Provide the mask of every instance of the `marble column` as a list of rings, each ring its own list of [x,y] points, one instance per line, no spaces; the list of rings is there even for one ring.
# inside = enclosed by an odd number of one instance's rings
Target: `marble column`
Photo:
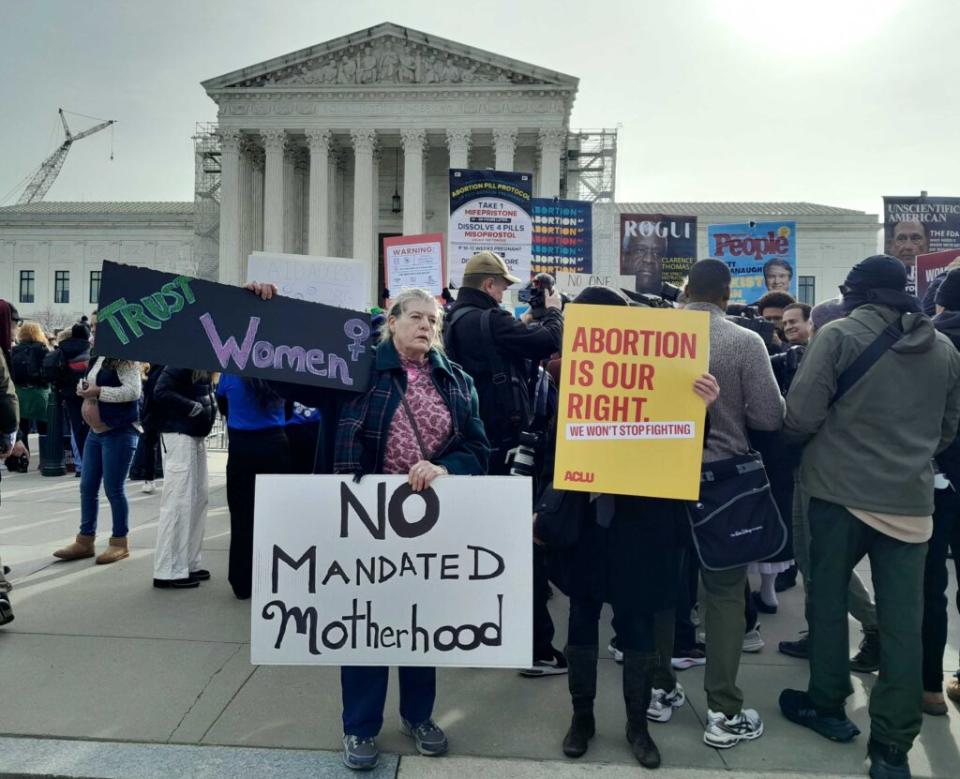
[[[288,253],[296,253],[296,230],[295,226],[296,216],[296,190],[297,186],[295,166],[295,150],[288,142],[284,157],[283,206],[283,252]]]
[[[260,147],[254,147],[251,151],[251,181],[252,251],[263,251],[263,215],[264,193],[264,150]]]
[[[424,184],[424,147],[426,140],[425,129],[405,129],[401,134],[404,151],[403,225],[403,235],[415,235],[424,233],[424,203],[425,199]]]
[[[328,191],[329,195],[327,212],[328,216],[328,243],[331,256],[345,256],[343,227],[344,215],[344,153],[338,148],[332,146],[328,158],[328,176],[329,184]]]
[[[263,246],[265,252],[283,252],[284,230],[284,150],[286,142],[286,134],[284,130],[276,129],[261,130],[265,151],[264,198],[264,233]]]
[[[465,169],[469,167],[469,153],[472,140],[472,131],[468,128],[455,128],[446,130],[446,137],[450,158],[450,168],[458,168]]]
[[[499,171],[514,171],[514,159],[517,137],[517,130],[512,128],[495,128],[493,131],[493,142],[495,154],[495,169]]]
[[[538,192],[540,197],[545,198],[560,197],[561,161],[567,134],[563,128],[547,128],[539,130],[538,143],[540,150],[540,171]]]
[[[376,254],[373,238],[375,215],[375,201],[373,189],[374,173],[374,150],[376,143],[376,131],[372,129],[356,129],[350,132],[354,150],[354,209],[352,258],[368,262],[375,266]]]
[[[330,256],[329,223],[329,202],[330,180],[329,151],[332,135],[328,129],[310,129],[306,134],[310,155],[308,214],[308,254],[315,256]]]
[[[241,278],[245,280],[247,260],[253,248],[254,234],[254,221],[253,174],[254,168],[251,154],[253,145],[250,138],[246,138],[241,146],[239,183],[240,191],[240,248]]]
[[[240,283],[242,266],[240,251],[241,214],[240,209],[240,151],[241,135],[239,131],[227,129],[219,130],[221,150],[221,167],[219,247],[219,282],[235,285]]]

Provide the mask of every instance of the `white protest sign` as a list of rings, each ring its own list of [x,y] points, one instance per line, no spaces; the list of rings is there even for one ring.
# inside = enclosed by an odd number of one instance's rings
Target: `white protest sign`
[[[358,484],[350,476],[260,475],[256,482],[253,582],[251,622],[251,662],[255,664],[301,665],[378,665],[488,667],[528,667],[532,661],[531,480],[520,477],[439,477],[425,492],[412,493],[405,476],[366,475]]]
[[[248,259],[247,281],[270,282],[276,284],[283,296],[355,310],[365,310],[372,305],[371,279],[368,264],[353,259],[261,252],[253,252]]]
[[[444,283],[444,270],[443,249],[444,237],[442,233],[384,238],[384,262],[385,286],[393,298],[403,289],[416,288],[423,289],[438,297],[442,294]]]
[[[559,290],[572,298],[588,286],[616,286],[618,278],[611,275],[585,274],[578,274],[566,272],[557,272],[555,278],[556,285]],[[627,277],[630,283],[633,283],[632,277]]]

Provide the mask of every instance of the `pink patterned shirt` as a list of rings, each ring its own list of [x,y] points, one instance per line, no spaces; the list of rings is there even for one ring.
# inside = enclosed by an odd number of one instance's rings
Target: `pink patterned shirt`
[[[415,418],[429,456],[438,450],[452,433],[452,422],[449,410],[443,398],[433,384],[429,359],[419,363],[401,357],[401,363],[407,374],[406,399]],[[412,466],[422,459],[426,459],[422,454],[414,429],[403,403],[399,403],[392,419],[388,434],[384,462],[384,472],[388,474],[407,474]]]

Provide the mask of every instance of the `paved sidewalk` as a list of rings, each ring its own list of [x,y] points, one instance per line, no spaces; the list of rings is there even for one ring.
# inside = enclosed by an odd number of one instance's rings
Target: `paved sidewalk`
[[[211,455],[211,507],[203,558],[214,579],[193,591],[158,591],[150,583],[160,494],[145,496],[131,483],[131,558],[111,566],[95,566],[92,560],[58,563],[49,554],[74,536],[79,518],[78,482],[70,477],[46,479],[37,474],[3,474],[0,543],[4,561],[13,568],[15,621],[0,631],[0,774],[107,777],[350,776],[339,763],[340,721],[338,672],[332,668],[253,667],[249,662],[249,604],[235,601],[225,579],[229,536],[224,484],[225,454]],[[597,736],[581,761],[564,761],[559,747],[570,716],[565,677],[530,680],[502,670],[440,670],[437,719],[451,738],[451,756],[433,761],[414,756],[411,742],[399,733],[394,683],[391,687],[385,726],[379,742],[386,755],[379,776],[427,777],[624,777],[642,774],[626,744],[619,667],[604,654],[600,669]],[[802,595],[796,588],[783,596],[779,615],[763,618],[764,651],[744,657],[740,678],[749,705],[761,711],[767,731],[760,740],[720,753],[701,744],[705,706],[701,669],[680,673],[689,701],[668,725],[651,725],[665,762],[657,776],[702,779],[718,776],[862,776],[868,722],[866,707],[872,677],[855,675],[849,714],[865,732],[853,745],[835,745],[784,721],[775,704],[782,687],[806,685],[806,664],[776,653],[777,640],[794,637],[801,626]],[[949,717],[924,718],[924,730],[911,756],[915,777],[960,777],[960,710],[952,706]],[[960,635],[951,589],[951,630],[947,669],[956,661]],[[558,627],[557,646],[563,646],[567,603],[559,594],[551,604]]]

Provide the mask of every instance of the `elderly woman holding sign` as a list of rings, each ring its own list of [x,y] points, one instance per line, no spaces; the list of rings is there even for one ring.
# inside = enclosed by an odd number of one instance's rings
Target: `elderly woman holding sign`
[[[478,400],[471,378],[442,354],[438,342],[441,312],[435,298],[424,290],[412,289],[400,293],[393,301],[375,358],[375,365],[370,390],[345,405],[338,426],[334,470],[340,474],[406,474],[414,491],[421,491],[444,474],[483,475],[487,470],[489,446],[478,412]],[[341,667],[343,710],[343,762],[351,769],[373,768],[379,758],[375,738],[381,729],[388,681],[388,667]],[[447,752],[447,737],[432,719],[436,688],[434,667],[400,667],[399,671],[401,730],[414,739],[418,751],[428,757]]]

